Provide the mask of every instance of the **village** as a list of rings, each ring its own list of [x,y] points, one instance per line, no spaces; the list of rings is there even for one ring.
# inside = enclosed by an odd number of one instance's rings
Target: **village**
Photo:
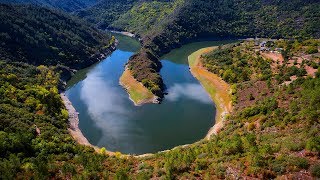
[[[316,73],[318,70],[318,65],[320,62],[320,47],[317,45],[315,49],[314,46],[308,46],[302,43],[294,42],[292,46],[298,46],[300,50],[295,52],[294,48],[291,48],[290,53],[285,47],[285,42],[289,41],[281,39],[280,40],[272,39],[256,38],[254,39],[246,39],[250,41],[254,41],[255,52],[259,52],[261,56],[267,60],[271,60],[271,68],[273,73],[278,74],[282,73],[278,72],[284,69],[280,67],[285,67],[293,69],[299,69],[304,68],[302,77],[307,77],[309,76],[313,78],[316,77]],[[287,85],[298,78],[298,75],[293,75],[283,83]],[[313,40],[317,42],[320,40]],[[311,47],[314,49],[309,48]],[[296,68],[292,67],[295,66]]]

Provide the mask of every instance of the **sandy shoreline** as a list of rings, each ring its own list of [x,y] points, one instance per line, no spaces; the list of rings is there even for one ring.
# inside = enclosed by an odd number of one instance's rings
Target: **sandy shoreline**
[[[137,81],[132,75],[129,69],[126,66],[125,70],[119,80],[119,84],[126,90],[129,96],[129,99],[133,102],[135,106],[140,106],[144,104],[152,103],[157,104],[159,103],[158,98],[157,96],[156,96],[152,93],[145,87],[141,84],[143,83]]]
[[[207,47],[209,48],[204,48],[197,51],[190,55],[188,58],[191,73],[194,77],[199,80],[200,84],[202,85],[216,105],[215,126],[211,127],[206,136],[205,139],[209,139],[213,134],[217,135],[222,128],[223,128],[224,124],[224,120],[226,119],[226,115],[232,112],[232,102],[230,92],[230,85],[224,81],[217,75],[210,72],[204,67],[202,66],[201,59],[201,55],[209,52],[213,50],[218,47]]]

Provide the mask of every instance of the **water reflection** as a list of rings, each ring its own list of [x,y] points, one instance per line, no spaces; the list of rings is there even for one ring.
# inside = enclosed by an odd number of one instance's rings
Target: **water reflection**
[[[204,137],[213,123],[214,119],[215,108],[208,95],[195,78],[190,74],[189,67],[184,64],[178,64],[174,61],[186,61],[176,58],[181,58],[186,56],[175,56],[175,58],[168,60],[162,60],[163,67],[161,70],[161,74],[167,86],[167,90],[168,94],[161,105],[150,104],[138,107],[133,105],[124,89],[119,84],[119,79],[123,71],[125,64],[134,51],[127,52],[119,48],[109,57],[84,73],[75,75],[68,86],[67,95],[77,110],[80,114],[80,128],[84,134],[91,143],[100,147],[105,147],[109,150],[114,151],[119,151],[123,153],[133,153],[138,154],[154,152],[172,148],[178,145],[192,143]],[[125,49],[129,46],[124,43]],[[178,51],[185,52],[183,48]]]
[[[200,84],[186,83],[182,83],[180,84],[175,84],[171,87],[168,90],[169,94],[166,97],[167,100],[172,101],[177,101],[182,98],[187,98],[202,102],[203,103],[207,104],[211,104],[212,102],[210,98],[207,94],[203,88]]]
[[[104,136],[108,135],[112,137],[111,139],[114,141],[124,135],[126,120],[131,111],[125,108],[123,100],[124,100],[120,93],[118,93],[117,88],[112,86],[110,80],[104,78],[101,71],[95,71],[90,73],[82,85],[80,96],[83,102],[86,104],[87,110],[91,118],[96,124],[96,126],[104,130]],[[98,143],[100,143],[100,139]]]

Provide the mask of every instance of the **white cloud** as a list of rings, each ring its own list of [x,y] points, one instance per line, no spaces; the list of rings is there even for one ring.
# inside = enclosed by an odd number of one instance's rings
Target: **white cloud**
[[[201,85],[192,83],[185,83],[181,84],[175,84],[171,87],[168,90],[168,94],[166,97],[167,100],[172,101],[176,101],[180,99],[181,98],[187,98],[191,99],[196,100],[203,103],[208,104],[212,103],[212,102],[209,96],[205,91]]]

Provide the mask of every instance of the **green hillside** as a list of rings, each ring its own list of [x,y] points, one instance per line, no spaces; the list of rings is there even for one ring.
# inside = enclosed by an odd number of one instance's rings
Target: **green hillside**
[[[319,25],[320,20],[319,15],[320,4],[317,0],[304,1],[300,0],[290,1],[269,1],[252,0],[248,1],[230,0],[217,1],[187,0],[184,5],[174,17],[174,21],[166,26],[160,31],[145,39],[145,45],[157,54],[160,55],[183,43],[188,40],[196,38],[202,35],[210,35],[216,37],[256,37],[280,37],[284,38],[295,37],[320,37]]]
[[[30,4],[34,5],[43,6],[51,8],[55,8],[60,9],[65,11],[70,12],[82,9],[87,8],[93,5],[98,1],[96,0],[0,0],[0,3],[4,3],[23,4]]]
[[[287,65],[272,66],[268,65],[266,69],[272,70],[267,78],[262,78],[256,73],[249,81],[239,80],[232,83],[233,95],[235,111],[228,117],[223,128],[219,134],[214,136],[209,140],[204,140],[186,147],[178,147],[170,151],[140,158],[130,156],[122,157],[120,152],[113,155],[106,155],[103,148],[99,154],[91,148],[78,145],[67,132],[67,113],[57,92],[57,75],[50,68],[43,66],[36,67],[21,63],[12,63],[0,62],[0,100],[0,179],[28,179],[32,178],[39,179],[55,178],[60,179],[100,179],[104,178],[117,179],[191,179],[195,178],[208,179],[221,179],[237,177],[266,179],[299,177],[303,178],[313,178],[320,177],[320,162],[319,158],[320,148],[319,114],[320,102],[319,56],[314,51],[308,59],[298,63],[291,62],[300,52],[305,52],[306,44],[312,43],[318,46],[320,42],[312,40],[301,42],[277,41],[274,48],[285,47]],[[202,56],[202,60],[208,65],[213,65],[217,68],[224,68],[224,64],[215,64],[214,59],[228,59],[221,51],[225,48],[234,53],[235,62],[243,61],[243,68],[248,68],[258,72],[262,63],[252,66],[256,60],[252,57],[262,57],[264,52],[255,53],[254,43],[250,41],[228,47],[224,47]],[[304,68],[318,68],[317,73],[312,76],[306,77],[297,71],[289,73],[293,66]],[[292,76],[298,75],[298,79],[287,85],[282,83],[288,79],[278,78],[278,70],[288,73]],[[271,59],[263,58],[259,61],[271,62]],[[232,66],[225,64],[232,70]]]
[[[193,0],[187,0],[171,14],[167,16],[171,19],[170,21],[147,31],[142,34],[143,48],[148,50],[158,57],[185,43],[205,36],[226,38],[239,37],[253,37],[296,38],[320,37],[320,3],[314,0],[310,1],[294,0],[296,1],[263,1],[255,0],[245,1],[233,0],[215,1]],[[136,73],[144,74],[149,72],[142,70],[136,70]],[[150,78],[143,81],[151,81],[151,84],[158,84]],[[143,59],[143,53],[135,58]],[[152,73],[158,74],[157,68]],[[125,28],[130,31],[130,26]],[[149,75],[151,77],[157,75]]]
[[[94,23],[99,27],[103,29],[108,28],[110,28],[112,23],[118,19],[121,15],[126,13],[127,11],[131,9],[134,4],[138,0],[102,0],[93,6],[89,8],[78,11],[75,14],[80,17],[85,19],[90,22]]]
[[[160,31],[163,24],[169,23],[174,17],[174,13],[177,12],[180,7],[183,6],[184,0],[164,1],[158,0],[160,1],[142,1],[134,5],[130,10],[123,14],[116,20],[110,25],[112,26],[127,31],[131,31],[141,35],[145,35],[155,30]]]
[[[316,0],[194,0],[102,0],[96,5],[83,10],[78,9],[89,6],[96,1],[49,1],[22,1],[60,9],[54,10],[32,5],[16,5],[0,4],[0,179],[170,179],[320,179],[320,10],[320,2]],[[86,67],[96,62],[112,51],[115,39],[94,28],[92,24],[84,20],[92,22],[102,28],[115,28],[138,33],[142,38],[142,49],[130,58],[127,66],[134,77],[155,94],[162,98],[165,87],[159,72],[161,68],[160,56],[181,45],[205,36],[222,38],[254,36],[283,38],[278,40],[272,39],[261,39],[247,40],[218,47],[198,58],[202,68],[208,73],[214,73],[231,86],[232,113],[225,117],[224,126],[208,140],[202,140],[190,145],[177,147],[172,150],[139,157],[123,155],[119,152],[108,153],[104,147],[97,151],[90,147],[78,144],[68,132],[68,112],[62,101],[58,91],[59,77],[55,67],[59,64],[78,69]],[[73,11],[85,21],[59,10]]]
[[[85,67],[93,63],[98,61],[101,55],[110,52],[109,47],[112,42],[111,37],[91,27],[91,25],[83,21],[60,12],[39,7],[16,5],[8,5],[0,4],[0,19],[1,23],[0,30],[0,52],[2,60],[24,62],[36,65],[44,64],[47,65],[55,65],[59,64],[75,68],[80,68]]]

